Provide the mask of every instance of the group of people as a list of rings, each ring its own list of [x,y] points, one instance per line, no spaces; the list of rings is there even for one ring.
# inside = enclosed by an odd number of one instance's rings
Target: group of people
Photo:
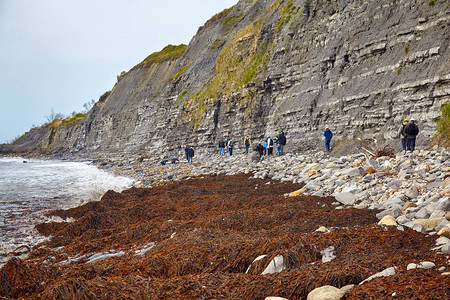
[[[222,157],[224,154],[224,149],[226,148],[229,156],[232,156],[233,152],[234,142],[232,138],[233,137],[229,137],[227,141],[225,142],[222,137],[220,141],[219,142],[219,153]]]
[[[418,135],[419,131],[418,127],[414,119],[404,119],[398,131],[398,138],[401,140],[403,151],[414,151],[415,147],[416,136]],[[273,155],[273,149],[276,144],[278,156],[283,155],[284,147],[286,144],[286,137],[283,131],[279,131],[275,139],[273,139],[269,136],[264,139],[264,141],[258,143],[254,150],[259,153],[260,156],[269,155]],[[231,136],[225,142],[223,138],[221,138],[218,144],[219,148],[219,155],[223,156],[226,148],[229,156],[233,155],[234,142]],[[333,134],[329,127],[327,125],[323,134],[325,138],[325,148],[327,152],[331,151],[331,141]],[[194,156],[194,149],[186,144],[185,149],[186,160],[191,163]],[[248,155],[251,144],[251,140],[247,134],[244,139],[245,153]],[[179,160],[176,157],[172,158],[172,163],[175,163]],[[168,161],[164,161],[165,164]]]
[[[195,153],[193,148],[188,146],[189,145],[185,145],[185,150],[184,148],[185,152],[186,158],[188,162],[188,163],[192,163],[192,160],[194,156],[194,152]]]
[[[270,136],[266,137],[264,141],[259,143],[258,144],[254,149],[254,150],[258,152],[260,156],[269,155],[273,155],[274,144],[277,148],[278,157],[279,156],[283,155],[284,151],[284,147],[286,144],[287,139],[283,131],[279,131],[275,139],[272,139]],[[246,145],[246,153],[248,153],[248,149]]]
[[[398,130],[398,138],[401,139],[402,148],[405,153],[408,151],[413,152],[415,148],[416,137],[419,133],[419,129],[413,118],[409,119],[411,120],[405,119],[404,119]]]
[[[258,144],[254,149],[256,151],[261,155],[273,155],[273,150],[274,144],[276,144],[279,156],[283,155],[283,149],[286,144],[286,137],[284,132],[280,131],[277,136],[275,140],[274,140],[269,136],[265,138],[264,142]],[[229,156],[232,156],[233,154],[234,143],[232,137],[229,137],[226,143],[223,138],[221,138],[218,145],[219,149],[219,155],[223,156],[225,147]],[[251,140],[248,135],[246,135],[243,142],[245,147],[245,154],[248,154],[251,144]]]

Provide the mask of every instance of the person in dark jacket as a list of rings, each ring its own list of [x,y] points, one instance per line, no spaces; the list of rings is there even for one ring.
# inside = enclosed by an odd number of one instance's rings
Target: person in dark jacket
[[[280,131],[278,135],[276,140],[277,146],[278,156],[279,156],[283,155],[283,151],[284,147],[286,144],[286,139],[285,135],[283,131]]]
[[[330,145],[333,134],[332,133],[328,126],[327,126],[324,132],[325,140],[325,147],[327,151],[331,151]]]
[[[272,155],[273,153],[273,145],[274,143],[270,136],[268,136],[267,139],[267,155]]]
[[[415,148],[416,136],[418,135],[419,131],[418,127],[415,123],[415,120],[411,118],[409,123],[406,126],[405,130],[406,136],[407,150],[413,152]]]
[[[192,163],[192,160],[194,156],[194,149],[191,147],[189,147],[188,152],[188,163]]]
[[[225,142],[224,141],[222,137],[219,142],[219,148],[221,157],[222,156],[224,155]]]
[[[260,157],[264,154],[264,148],[262,144],[260,143],[254,148],[256,149],[253,149],[259,153]]]
[[[233,148],[233,142],[232,137],[229,137],[228,141],[227,142],[227,148],[229,156],[232,156]]]
[[[405,130],[407,125],[409,121],[408,119],[404,119],[402,123],[399,128],[397,135],[399,139],[401,139],[402,148],[405,153],[407,151],[406,142],[406,134]]]

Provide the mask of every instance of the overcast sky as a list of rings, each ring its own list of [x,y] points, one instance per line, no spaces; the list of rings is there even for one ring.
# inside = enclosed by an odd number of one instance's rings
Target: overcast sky
[[[92,99],[96,101],[104,92],[112,89],[117,75],[132,68],[150,54],[160,50],[168,44],[188,44],[200,26],[215,14],[236,4],[239,0],[133,0],[127,1],[109,0],[0,0],[0,143],[10,142],[33,127],[44,124],[52,111],[69,116],[73,111],[81,112],[84,104]]]

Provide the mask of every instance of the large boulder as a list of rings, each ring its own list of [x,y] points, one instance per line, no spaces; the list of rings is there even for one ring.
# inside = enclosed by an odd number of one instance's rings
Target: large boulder
[[[413,221],[413,226],[417,224],[419,224],[423,226],[426,230],[431,230],[435,228],[444,218],[436,218],[434,219],[417,219]]]
[[[378,223],[378,225],[392,226],[396,226],[398,225],[395,218],[394,217],[390,215],[385,215]]]
[[[339,202],[345,205],[351,205],[355,204],[358,198],[357,197],[357,196],[349,192],[341,192],[343,193],[338,193],[334,194],[334,196],[338,202]]]
[[[333,286],[326,285],[315,289],[310,292],[307,297],[307,300],[339,300],[345,293],[345,291],[340,289]]]
[[[381,212],[376,214],[376,218],[381,219],[386,216],[389,215],[393,216],[395,218],[399,217],[402,213],[402,206],[398,204],[395,205],[389,209],[387,209]]]

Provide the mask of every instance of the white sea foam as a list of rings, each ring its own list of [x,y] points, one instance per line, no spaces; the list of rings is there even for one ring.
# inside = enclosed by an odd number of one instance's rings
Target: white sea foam
[[[130,178],[115,176],[99,169],[86,162],[68,162],[25,159],[19,158],[0,158],[0,254],[10,252],[23,245],[33,245],[45,239],[34,230],[34,226],[39,223],[53,221],[74,221],[72,220],[61,220],[54,217],[45,217],[44,212],[55,209],[65,209],[77,206],[90,201],[98,201],[106,191],[111,190],[118,192],[130,187],[134,181]],[[0,256],[0,267],[3,259]]]

